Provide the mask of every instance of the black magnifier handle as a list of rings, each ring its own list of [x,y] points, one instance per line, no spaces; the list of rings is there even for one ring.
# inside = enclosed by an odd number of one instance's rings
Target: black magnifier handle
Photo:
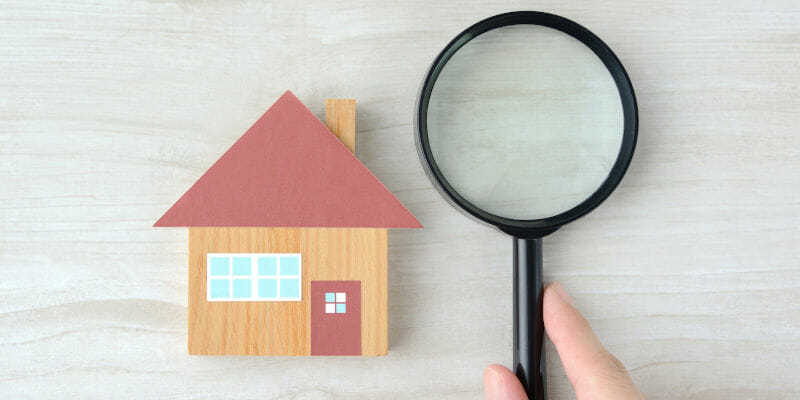
[[[513,276],[513,312],[514,316],[513,331],[513,348],[514,354],[513,369],[528,394],[529,399],[540,400],[546,400],[546,361],[544,349],[543,297],[542,266],[542,238],[524,239],[514,237]]]

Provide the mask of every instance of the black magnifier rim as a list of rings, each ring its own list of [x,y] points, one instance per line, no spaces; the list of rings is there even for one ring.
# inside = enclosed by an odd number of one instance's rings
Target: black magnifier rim
[[[517,237],[532,238],[544,236],[556,230],[563,225],[584,215],[600,205],[620,183],[631,161],[637,139],[638,125],[638,112],[634,91],[628,75],[618,58],[602,40],[580,24],[560,16],[544,12],[530,11],[518,11],[493,16],[476,23],[457,35],[437,56],[428,71],[421,87],[417,102],[415,123],[417,131],[416,140],[419,154],[429,178],[446,199],[477,219],[497,227],[501,230]],[[593,194],[573,208],[551,217],[528,220],[512,219],[489,213],[477,207],[459,194],[450,184],[440,170],[432,154],[427,129],[427,111],[431,95],[437,78],[446,64],[455,53],[472,39],[490,30],[506,26],[522,24],[537,25],[553,28],[571,36],[580,41],[596,54],[611,74],[617,86],[622,103],[624,124],[622,141],[618,156],[608,176]]]

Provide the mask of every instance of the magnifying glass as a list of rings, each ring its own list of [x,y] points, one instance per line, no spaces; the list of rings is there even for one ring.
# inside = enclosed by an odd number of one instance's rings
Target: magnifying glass
[[[589,212],[605,200],[620,182],[632,158],[638,129],[638,113],[633,88],[625,70],[610,48],[589,30],[570,20],[548,13],[524,11],[496,15],[472,25],[453,39],[435,59],[422,84],[416,109],[417,146],[422,163],[430,179],[445,199],[468,215],[496,227],[513,237],[514,370],[531,398],[545,399],[546,364],[543,349],[544,329],[542,315],[542,237]]]

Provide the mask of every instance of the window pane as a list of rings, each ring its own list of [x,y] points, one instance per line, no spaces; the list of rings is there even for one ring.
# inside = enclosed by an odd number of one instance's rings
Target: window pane
[[[280,298],[300,298],[300,283],[299,279],[280,279]]]
[[[258,275],[277,275],[277,262],[275,257],[260,257],[258,260]]]
[[[331,303],[325,305],[325,312],[328,313],[335,313],[335,304]]]
[[[282,256],[280,259],[280,273],[282,276],[291,275],[299,275],[299,258],[296,256]]]
[[[210,270],[210,275],[215,276],[226,276],[230,274],[229,263],[229,257],[211,257],[211,260],[209,268]]]
[[[210,284],[210,294],[211,298],[229,298],[229,279],[211,279]]]
[[[336,293],[336,302],[340,302],[342,303],[346,302],[346,293],[340,292],[341,293]]]
[[[335,293],[326,293],[325,296],[325,301],[328,302],[335,302]]]
[[[277,298],[277,279],[259,279],[258,284],[258,296],[264,298]]]
[[[250,257],[233,257],[233,275],[243,276],[247,276],[251,275],[251,261]]]
[[[251,298],[251,288],[252,286],[251,279],[233,279],[233,298]]]
[[[337,303],[336,306],[336,313],[345,313],[346,311],[346,304],[342,303]]]

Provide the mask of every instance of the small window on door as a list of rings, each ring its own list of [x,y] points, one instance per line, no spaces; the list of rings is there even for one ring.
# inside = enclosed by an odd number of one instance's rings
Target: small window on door
[[[325,295],[325,311],[327,314],[342,313],[346,313],[346,293],[342,292],[326,292]]]

